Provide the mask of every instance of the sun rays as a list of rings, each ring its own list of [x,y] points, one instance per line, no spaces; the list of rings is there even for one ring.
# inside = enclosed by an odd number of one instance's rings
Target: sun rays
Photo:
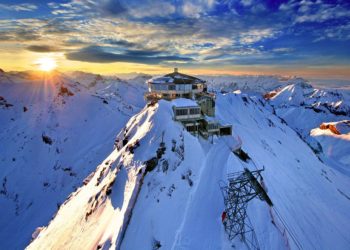
[[[50,57],[42,57],[35,61],[35,63],[38,67],[38,69],[42,71],[49,72],[53,70],[57,67],[57,64],[55,59]]]

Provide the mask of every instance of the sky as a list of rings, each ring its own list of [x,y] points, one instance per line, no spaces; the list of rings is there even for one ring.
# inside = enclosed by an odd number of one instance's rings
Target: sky
[[[78,70],[106,74],[137,72],[153,74],[168,72],[176,66],[182,71],[198,74],[268,74],[295,75],[314,78],[327,78],[350,79],[350,0],[331,1],[321,0],[290,1],[286,0],[191,0],[170,0],[166,1],[154,0],[70,0],[61,1],[17,0],[8,1],[0,0],[0,68],[7,70],[34,70],[38,68],[37,61],[45,57],[54,58],[60,71]]]

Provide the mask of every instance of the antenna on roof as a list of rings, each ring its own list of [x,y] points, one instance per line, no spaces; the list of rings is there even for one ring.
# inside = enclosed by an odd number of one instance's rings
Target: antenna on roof
[[[174,68],[174,73],[178,73],[178,68]]]

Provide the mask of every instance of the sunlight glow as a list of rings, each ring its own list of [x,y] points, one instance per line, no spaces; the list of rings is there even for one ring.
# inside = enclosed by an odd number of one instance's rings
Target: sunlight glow
[[[48,72],[51,71],[57,67],[57,65],[55,59],[48,57],[44,57],[37,60],[36,63],[38,66],[40,70]]]

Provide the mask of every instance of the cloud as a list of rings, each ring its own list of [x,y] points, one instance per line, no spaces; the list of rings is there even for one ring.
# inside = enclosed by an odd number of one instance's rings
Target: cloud
[[[198,6],[190,2],[186,2],[182,7],[182,10],[185,15],[189,17],[198,18],[199,18],[202,11],[202,9],[200,8],[198,8]]]
[[[317,42],[326,40],[333,41],[345,41],[350,40],[350,22],[349,24],[339,25],[336,30],[332,27],[328,27],[323,30],[321,31],[323,32],[313,32],[316,34],[317,38],[313,40],[313,42]]]
[[[115,39],[111,38],[107,38],[102,40],[103,43],[113,45],[117,45],[123,47],[129,48],[131,47],[135,47],[136,45],[135,43],[127,41],[128,40]]]
[[[39,28],[45,33],[48,34],[66,34],[71,33],[78,30],[75,29],[75,28],[70,25],[65,23],[58,19],[49,19],[44,25]]]
[[[180,56],[174,55],[164,55],[159,51],[134,51],[130,50],[122,52],[116,53],[108,51],[109,48],[97,46],[89,46],[77,51],[68,53],[66,54],[66,58],[70,60],[89,62],[100,63],[126,62],[146,64],[158,64],[162,62],[171,61],[191,62],[193,59],[189,57]]]
[[[253,0],[241,0],[241,4],[244,6],[251,6],[253,2]]]
[[[59,4],[55,2],[50,2],[46,4],[48,5],[47,6],[53,9],[56,9],[60,7],[60,4]]]
[[[48,7],[52,9],[51,13],[54,15],[59,16],[62,18],[70,20],[71,19],[83,18],[86,19],[96,16],[96,13],[101,10],[101,7],[107,5],[106,1],[104,1],[100,5],[96,2],[91,0],[72,0],[66,3],[48,3]],[[99,12],[100,15],[104,14],[105,15],[106,13]]]
[[[30,51],[43,53],[50,52],[55,52],[63,50],[59,48],[54,46],[44,45],[31,45],[25,48]]]
[[[71,0],[70,2],[61,4],[49,3],[48,6],[52,9],[52,14],[56,15],[67,16],[74,18],[78,17],[82,18],[93,17],[122,17],[126,18],[129,17],[140,18],[152,16],[166,16],[175,13],[175,7],[172,3],[165,2],[158,0],[145,0],[141,1],[135,0],[103,0],[99,1],[91,0]]]
[[[31,32],[30,30],[20,29],[18,29],[14,31],[0,31],[0,41],[33,41],[41,39],[41,36],[35,32]]]
[[[296,23],[312,22],[316,22],[321,23],[328,20],[336,19],[340,19],[344,17],[349,17],[350,15],[350,10],[348,10],[342,7],[338,6],[333,7],[333,6],[324,5],[320,5],[316,11],[315,9],[313,14],[311,9],[311,11],[305,10],[302,15],[297,16],[295,20]]]
[[[72,26],[58,20],[52,19],[42,19],[24,18],[22,19],[0,20],[0,33],[1,35],[0,40],[19,41],[27,41],[40,40],[45,39],[49,41],[51,40],[55,40],[60,42],[63,39],[59,36],[76,31]],[[60,37],[60,39],[56,38]]]
[[[212,9],[215,3],[215,1],[211,0],[196,0],[192,1],[184,0],[182,6],[182,14],[187,17],[194,18],[198,18],[202,15],[205,14]]]
[[[295,50],[291,48],[275,48],[271,50],[274,52],[281,53],[287,53],[292,52]]]
[[[122,4],[120,0],[102,0],[100,4],[100,9],[102,13],[113,16],[118,16],[126,12],[127,10],[127,8]]]
[[[0,4],[0,9],[6,10],[9,11],[18,11],[16,12],[23,11],[33,11],[37,9],[38,7],[36,5],[27,3],[22,3],[24,4],[12,4],[14,5],[8,4]]]
[[[239,41],[243,44],[250,44],[258,42],[264,39],[276,37],[278,34],[278,32],[270,28],[266,28],[268,29],[258,29],[252,30],[245,32],[241,32]]]
[[[350,16],[349,4],[341,4],[341,1],[324,1],[318,0],[314,1],[308,0],[301,1],[291,1],[284,3],[280,5],[279,10],[292,17],[295,24],[309,22],[322,23],[329,20],[337,20],[348,17]]]
[[[176,5],[172,3],[167,1],[153,0],[143,0],[142,2],[130,0],[129,1],[125,1],[125,5],[127,6],[128,10],[130,16],[136,18],[157,17],[163,17],[167,18],[176,13]]]
[[[262,62],[275,62],[273,58],[286,62],[289,54],[290,61],[310,56],[308,51],[312,45],[319,54],[323,53],[320,43],[328,41],[330,47],[334,45],[336,50],[345,52],[346,48],[343,43],[336,42],[350,40],[349,15],[349,6],[340,1],[334,4],[329,1],[325,3],[320,0],[287,1],[225,0],[171,0],[167,1],[153,0],[69,0],[62,2],[52,2],[47,4],[51,13],[39,17],[23,19],[0,20],[0,40],[13,44],[14,52],[19,41],[23,47],[33,51],[51,51],[59,48],[65,51],[67,59],[72,60],[107,63],[112,62],[128,62],[165,65],[169,62],[181,62],[187,65],[197,65],[204,64],[213,65],[223,63],[250,62],[249,58]],[[45,46],[48,41],[55,41],[55,47]],[[313,57],[319,57],[314,52]],[[32,42],[39,39],[38,43]],[[38,15],[37,11],[32,14]]]
[[[95,0],[72,0],[69,2],[60,4],[51,2],[47,4],[52,10],[52,14],[64,16],[85,18],[93,16],[107,17],[132,18],[140,19],[147,18],[154,18],[158,17],[167,19],[172,18],[184,17],[191,18],[198,18],[208,12],[215,6],[216,2],[215,0],[175,0],[168,1],[158,0],[104,0],[99,1]]]
[[[231,61],[236,58],[243,57],[247,57],[261,55],[262,53],[263,52],[259,49],[245,46],[225,46],[227,47],[222,47],[214,49],[206,56],[202,59],[205,61],[211,61],[220,62]]]

